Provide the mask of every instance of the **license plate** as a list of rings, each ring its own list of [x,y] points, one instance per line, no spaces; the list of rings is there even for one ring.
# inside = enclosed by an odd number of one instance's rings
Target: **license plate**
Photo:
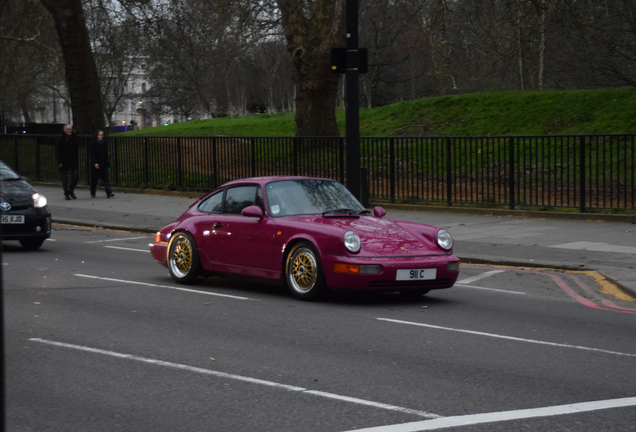
[[[396,280],[432,280],[436,279],[436,267],[431,269],[403,269],[397,270]]]
[[[2,215],[1,218],[1,223],[4,224],[25,224],[24,215]]]

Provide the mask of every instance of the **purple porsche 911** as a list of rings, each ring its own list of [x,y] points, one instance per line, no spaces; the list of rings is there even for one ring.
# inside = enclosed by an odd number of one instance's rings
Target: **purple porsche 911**
[[[364,208],[342,184],[336,181],[322,178],[288,176],[250,178],[228,182],[199,199],[180,217],[160,230],[150,248],[153,258],[166,267],[178,283],[191,284],[198,276],[219,275],[237,275],[286,284],[295,297],[306,300],[318,299],[329,289],[396,291],[406,295],[423,295],[431,290],[453,287],[459,273],[459,260],[453,253],[453,239],[446,229],[418,223],[386,219],[384,209],[376,207],[372,213]]]

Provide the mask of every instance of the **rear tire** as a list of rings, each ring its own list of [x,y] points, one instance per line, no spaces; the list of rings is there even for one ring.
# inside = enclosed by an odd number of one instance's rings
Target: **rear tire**
[[[171,275],[176,282],[183,284],[192,284],[201,273],[201,267],[195,242],[189,234],[184,232],[180,232],[173,235],[168,248],[168,267]]]
[[[322,267],[318,254],[313,245],[307,242],[301,242],[294,246],[288,255],[285,270],[286,282],[293,296],[302,300],[316,300],[324,296],[326,289]]]
[[[21,239],[20,243],[24,249],[29,250],[36,250],[41,247],[46,239]]]

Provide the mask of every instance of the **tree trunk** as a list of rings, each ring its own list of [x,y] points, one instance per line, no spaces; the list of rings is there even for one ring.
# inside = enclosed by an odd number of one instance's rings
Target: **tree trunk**
[[[543,90],[544,72],[544,68],[546,44],[546,20],[547,10],[545,0],[542,0],[540,4],[540,35],[539,58],[539,66],[538,83],[539,89]]]
[[[41,0],[42,3],[51,14],[54,22],[63,54],[66,78],[70,96],[75,130],[80,134],[94,134],[97,129],[104,129],[104,119],[99,78],[91,47],[81,0]]]
[[[434,0],[431,5],[430,14],[429,43],[431,50],[432,69],[430,73],[435,89],[436,96],[442,96],[446,95],[446,88],[445,83],[447,56],[447,45],[445,25],[445,18],[444,14],[445,0]]]
[[[346,0],[318,0],[310,4],[299,0],[277,0],[282,14],[282,20],[288,51],[293,55],[293,75],[296,91],[296,136],[340,136],[335,115],[337,93],[340,76],[331,72],[330,55],[331,47],[344,47],[346,42],[345,36],[346,20]]]
[[[515,16],[517,53],[518,71],[519,89],[524,91],[524,67],[522,45],[522,14],[520,0],[517,0],[517,10]]]

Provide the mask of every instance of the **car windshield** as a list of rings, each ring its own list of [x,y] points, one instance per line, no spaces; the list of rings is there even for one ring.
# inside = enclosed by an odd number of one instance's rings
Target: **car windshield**
[[[4,181],[9,180],[20,180],[21,178],[19,174],[18,174],[3,162],[0,162],[0,180]]]
[[[335,181],[318,179],[301,179],[297,180],[286,180],[270,182],[266,187],[266,194],[269,213],[275,217],[298,215],[332,213],[342,213],[357,214],[366,213],[365,209],[343,185]]]

